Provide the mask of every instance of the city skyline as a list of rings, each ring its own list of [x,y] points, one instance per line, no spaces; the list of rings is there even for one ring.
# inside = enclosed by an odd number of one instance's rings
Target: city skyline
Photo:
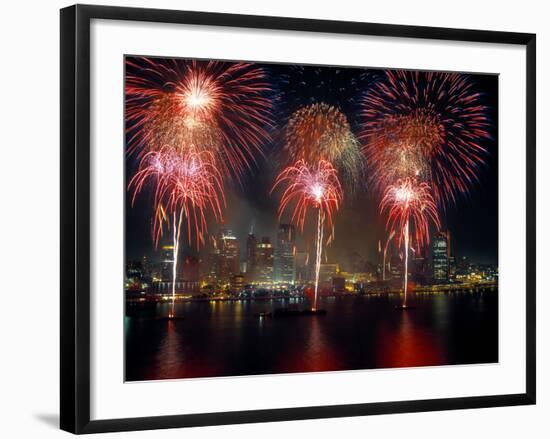
[[[247,236],[245,247],[241,247],[236,236],[230,228],[221,227],[215,235],[198,255],[178,255],[184,262],[180,267],[177,276],[179,282],[191,282],[197,293],[204,286],[226,285],[228,290],[235,292],[241,291],[248,285],[263,288],[304,286],[312,283],[312,253],[298,247],[295,242],[296,228],[291,224],[280,223],[277,229],[277,239],[273,242],[269,236],[256,236],[251,229]],[[423,255],[415,255],[408,270],[410,278],[421,284],[440,284],[467,278],[470,273],[480,271],[480,267],[488,273],[485,280],[498,279],[498,267],[494,264],[481,263],[470,259],[463,255],[457,255],[453,248],[451,233],[447,231],[434,232],[430,247]],[[354,277],[360,276],[367,282],[400,280],[403,272],[403,262],[395,246],[389,246],[388,256],[384,259],[381,246],[376,261],[371,261],[356,253],[345,261],[334,259],[326,259],[321,262],[321,278],[323,282],[333,281],[333,277],[340,277],[349,283],[355,283]],[[172,276],[173,248],[170,244],[157,249],[156,257],[144,257],[128,261],[127,278],[142,261],[147,260],[148,269],[142,266],[142,277],[154,278],[151,267],[157,265],[158,281],[169,282]],[[237,276],[241,290],[236,290],[233,285]],[[334,273],[328,277],[327,272]]]

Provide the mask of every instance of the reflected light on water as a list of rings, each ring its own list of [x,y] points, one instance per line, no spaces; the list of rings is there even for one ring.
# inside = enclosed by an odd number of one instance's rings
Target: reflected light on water
[[[279,318],[259,315],[289,306],[296,300],[212,301],[177,303],[175,309],[177,320],[165,320],[170,304],[139,304],[128,307],[124,327],[126,338],[126,380],[144,380],[327,371],[498,362],[498,295],[496,291],[483,294],[427,294],[411,296],[411,303],[416,308],[398,312],[395,308],[401,301],[399,295],[376,295],[364,297],[328,298],[320,299],[320,307],[327,310],[326,315]],[[308,301],[298,302],[293,305],[307,309]]]
[[[424,328],[414,325],[411,315],[416,310],[409,310],[405,311],[396,311],[399,321],[397,325],[382,325],[377,338],[377,367],[408,367],[423,366],[445,364],[446,359],[442,348],[440,347],[436,337]]]

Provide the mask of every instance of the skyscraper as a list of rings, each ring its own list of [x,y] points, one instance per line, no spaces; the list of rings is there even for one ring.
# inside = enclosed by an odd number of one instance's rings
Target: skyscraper
[[[277,235],[277,239],[275,263],[275,277],[276,281],[288,284],[294,284],[295,280],[295,228],[293,224],[280,224]]]
[[[456,272],[455,274],[461,278],[463,278],[467,276],[469,271],[470,266],[470,262],[468,258],[465,256],[463,256],[455,260],[456,266]]]
[[[425,284],[430,276],[428,269],[428,261],[422,253],[415,253],[412,257],[411,263],[409,271],[411,280],[412,280],[418,283]]]
[[[432,246],[433,254],[433,279],[436,281],[448,281],[449,277],[450,236],[448,232],[437,232],[434,237]]]
[[[127,263],[126,272],[127,279],[132,279],[136,282],[140,281],[142,279],[143,275],[143,266],[141,261],[131,261]]]
[[[218,246],[218,241],[215,236],[210,236],[207,243],[204,247],[204,256],[199,265],[201,274],[201,280],[213,286],[217,286],[219,281],[220,269],[220,250]]]
[[[146,255],[145,254],[142,258],[141,263],[144,277],[150,278],[152,274],[152,267],[148,256]]]
[[[239,274],[232,276],[230,284],[230,290],[235,293],[239,293],[243,291],[244,287],[244,275],[240,274]]]
[[[183,261],[182,270],[182,280],[189,282],[199,282],[199,259],[194,256],[186,256]]]
[[[332,281],[333,278],[336,277],[340,270],[338,264],[321,263],[319,271],[319,281],[322,282],[328,282]]]
[[[270,286],[274,279],[274,249],[269,237],[262,237],[262,241],[256,245],[256,259],[255,263],[256,269],[256,282],[265,286]]]
[[[253,233],[249,233],[247,240],[246,247],[246,278],[248,282],[252,282],[255,280],[256,272],[256,253],[257,241],[256,237]]]
[[[224,283],[229,283],[232,277],[240,273],[240,254],[238,240],[231,230],[225,229],[221,229],[218,235],[218,245],[220,252],[220,271],[219,278]]]
[[[390,256],[389,261],[389,272],[386,273],[386,279],[391,278],[389,279],[398,280],[400,283],[403,278],[403,273],[404,269],[402,261],[398,255],[394,253]]]
[[[457,269],[456,266],[456,261],[455,256],[451,255],[449,257],[449,275],[448,273],[449,280],[455,280],[456,278]]]
[[[173,275],[174,253],[174,247],[171,245],[166,245],[161,248],[161,277],[163,282],[171,282]]]

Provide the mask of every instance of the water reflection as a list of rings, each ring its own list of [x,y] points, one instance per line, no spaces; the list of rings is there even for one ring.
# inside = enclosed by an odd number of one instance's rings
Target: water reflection
[[[415,324],[410,312],[398,311],[398,323],[394,325],[383,325],[378,339],[377,360],[377,367],[408,367],[446,364],[443,350],[438,342],[437,337],[429,333],[425,328],[419,327]]]
[[[413,296],[415,310],[396,311],[394,306],[400,302],[400,295],[332,298],[321,300],[320,305],[328,311],[326,316],[281,318],[259,317],[259,313],[289,306],[292,300],[254,301],[213,301],[177,303],[175,309],[178,319],[170,321],[164,319],[169,310],[168,304],[128,304],[125,322],[126,346],[126,379],[134,380],[326,371],[377,368],[496,362],[498,358],[498,292],[488,292],[483,294],[429,294]]]
[[[175,321],[167,321],[166,323],[167,329],[164,337],[161,343],[160,343],[156,358],[157,368],[163,369],[168,376],[176,376],[180,373],[179,370],[181,364],[189,363],[186,360],[186,354],[185,350],[180,349],[180,343],[178,334],[175,327]]]

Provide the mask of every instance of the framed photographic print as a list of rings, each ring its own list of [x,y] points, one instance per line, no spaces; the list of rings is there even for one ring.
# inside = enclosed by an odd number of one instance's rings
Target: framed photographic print
[[[531,404],[535,403],[535,37],[531,34],[208,13],[77,5],[61,10],[61,428],[74,433],[85,433]]]

